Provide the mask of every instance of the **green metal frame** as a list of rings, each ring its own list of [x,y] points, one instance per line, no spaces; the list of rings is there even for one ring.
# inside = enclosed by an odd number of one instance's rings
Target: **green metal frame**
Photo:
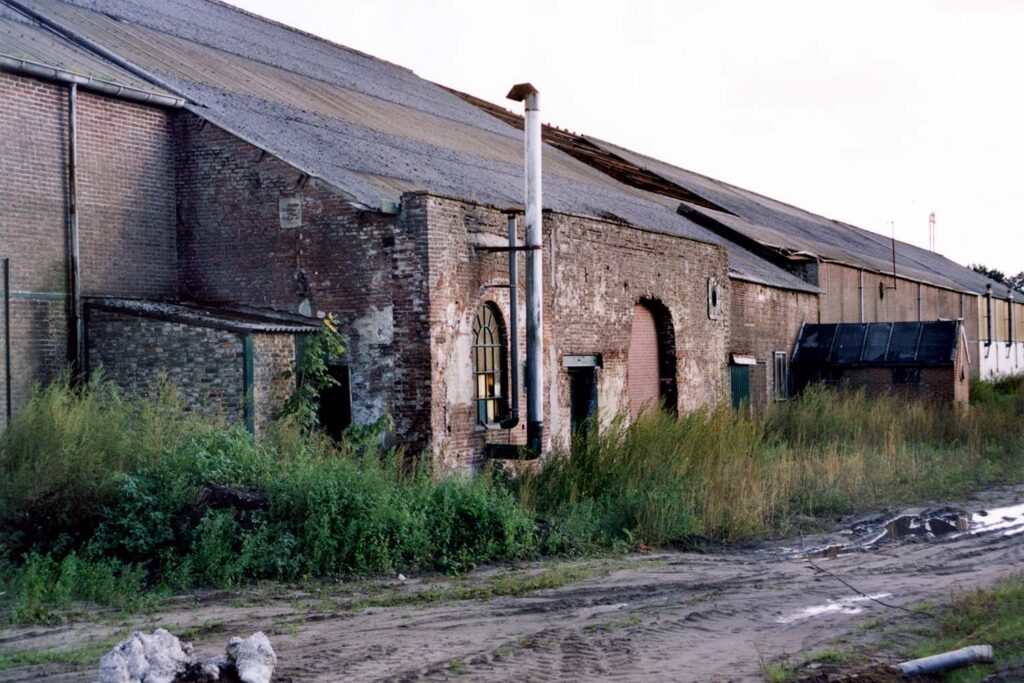
[[[243,401],[246,428],[251,434],[255,434],[255,412],[254,389],[254,346],[252,333],[247,333],[242,336],[243,348],[243,388],[244,392]]]

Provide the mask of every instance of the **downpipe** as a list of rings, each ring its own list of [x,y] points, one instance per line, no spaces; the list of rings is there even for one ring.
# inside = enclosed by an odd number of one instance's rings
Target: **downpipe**
[[[509,214],[508,219],[508,242],[509,260],[508,267],[510,314],[509,346],[510,350],[510,386],[511,400],[510,411],[507,417],[500,422],[499,426],[503,429],[509,430],[515,428],[520,421],[519,382],[519,351],[518,318],[518,281],[517,220],[515,214]]]

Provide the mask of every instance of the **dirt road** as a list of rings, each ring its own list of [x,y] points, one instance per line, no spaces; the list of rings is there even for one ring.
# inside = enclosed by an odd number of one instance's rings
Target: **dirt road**
[[[894,510],[841,522],[834,533],[707,554],[665,553],[573,562],[524,564],[520,567],[482,570],[458,579],[393,580],[331,586],[315,593],[262,589],[238,595],[206,595],[130,621],[104,614],[71,626],[8,629],[0,633],[0,649],[76,648],[123,636],[128,629],[163,626],[194,641],[198,655],[219,654],[229,635],[268,632],[280,658],[278,681],[434,680],[501,681],[631,680],[726,681],[762,680],[760,660],[830,648],[835,639],[856,634],[858,623],[891,610],[864,595],[901,607],[943,600],[954,592],[977,587],[1024,568],[1024,506],[1024,485],[984,493],[941,510],[931,534],[915,509],[896,524],[885,525],[902,511]],[[36,680],[90,681],[94,674],[63,664],[49,664],[4,671],[0,681]],[[811,563],[801,552],[830,547]],[[520,594],[537,585],[558,586]]]

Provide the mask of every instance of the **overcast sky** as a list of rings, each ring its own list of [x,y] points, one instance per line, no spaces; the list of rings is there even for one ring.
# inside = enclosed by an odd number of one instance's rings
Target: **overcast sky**
[[[381,0],[231,0],[236,5],[412,69],[421,76],[515,108],[503,98],[511,84],[527,80],[540,88],[544,121],[594,136],[888,236],[892,220],[897,238],[928,247],[928,213],[937,212],[937,249],[960,263],[980,262],[1013,274],[1024,270],[1024,165],[1024,0],[987,0],[710,1],[700,0],[609,2],[591,1]]]

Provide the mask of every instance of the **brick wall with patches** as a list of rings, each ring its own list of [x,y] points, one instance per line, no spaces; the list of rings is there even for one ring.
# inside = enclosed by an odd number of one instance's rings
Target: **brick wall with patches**
[[[88,314],[87,357],[90,371],[99,371],[134,396],[153,396],[162,375],[177,389],[187,409],[201,414],[224,419],[232,424],[244,425],[244,362],[243,335],[236,332],[90,308]]]
[[[395,418],[396,431],[414,454],[430,443],[430,365],[426,278],[426,215],[423,197],[411,195],[404,200],[399,216],[355,208],[341,191],[303,174],[291,166],[215,126],[182,111],[175,124],[178,135],[178,201],[180,282],[182,295],[203,302],[238,303],[313,315],[334,313],[349,343],[347,358],[351,368],[354,422],[369,423],[388,412]]]
[[[12,408],[22,405],[33,383],[45,384],[57,377],[67,364],[67,260],[69,124],[68,87],[0,72],[0,220],[0,258],[10,258],[11,278]],[[79,91],[77,124],[79,224],[83,293],[169,297],[177,294],[173,143],[167,110],[113,100]],[[6,417],[5,392],[0,391],[0,425]],[[0,362],[0,387],[7,380]]]
[[[776,288],[732,278],[731,303],[730,352],[753,356],[758,364],[750,369],[750,406],[757,411],[765,408],[775,397],[773,353],[784,352],[787,358],[791,358],[802,323],[818,323],[818,295]]]
[[[628,351],[634,306],[644,300],[660,301],[671,314],[675,339],[677,407],[681,412],[726,399],[728,393],[724,362],[729,331],[728,281],[725,249],[718,246],[644,231],[618,223],[546,212],[544,229],[545,429],[550,443],[566,443],[570,434],[568,373],[562,366],[565,354],[599,355],[603,366],[598,371],[598,405],[602,421],[629,409],[627,388]],[[481,303],[493,301],[508,322],[507,255],[487,250],[507,243],[507,218],[499,211],[455,200],[431,197],[427,198],[430,248],[431,339],[434,395],[432,425],[435,455],[449,467],[475,466],[486,442],[524,443],[525,399],[522,403],[522,421],[513,433],[477,426],[471,356],[473,318]],[[718,320],[708,319],[707,281],[710,276],[724,284],[722,317]],[[525,329],[520,330],[519,345],[525,359]],[[520,261],[520,284],[524,286],[524,263]],[[525,308],[520,305],[520,321],[525,321]]]
[[[255,428],[258,436],[276,419],[295,386],[296,339],[294,335],[281,333],[253,333],[254,392]]]

